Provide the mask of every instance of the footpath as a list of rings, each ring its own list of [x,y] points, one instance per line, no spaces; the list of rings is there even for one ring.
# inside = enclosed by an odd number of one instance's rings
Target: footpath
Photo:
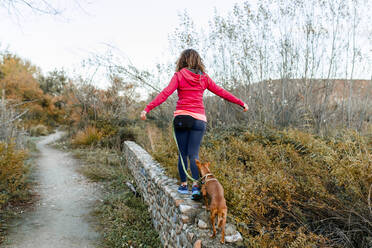
[[[99,235],[94,228],[94,223],[90,218],[90,212],[100,197],[100,189],[97,184],[89,182],[80,174],[76,170],[79,162],[73,158],[71,154],[46,146],[61,137],[62,132],[58,132],[45,137],[36,144],[40,152],[40,158],[37,160],[36,179],[38,183],[34,190],[40,195],[40,201],[36,203],[35,210],[26,213],[11,224],[10,232],[6,241],[3,245],[7,248],[48,248],[52,247],[57,248],[72,248],[77,247],[81,248],[96,247],[99,239]]]

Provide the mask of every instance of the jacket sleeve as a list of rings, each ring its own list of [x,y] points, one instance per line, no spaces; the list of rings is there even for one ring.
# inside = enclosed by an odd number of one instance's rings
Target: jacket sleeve
[[[170,82],[168,86],[165,88],[148,104],[144,110],[148,113],[149,112],[154,108],[158,106],[164,102],[177,88],[178,86],[178,78],[176,74],[177,73],[175,73]]]
[[[208,81],[207,88],[208,90],[221,97],[231,102],[241,106],[244,107],[244,102],[232,94],[216,84],[208,75],[207,77]]]

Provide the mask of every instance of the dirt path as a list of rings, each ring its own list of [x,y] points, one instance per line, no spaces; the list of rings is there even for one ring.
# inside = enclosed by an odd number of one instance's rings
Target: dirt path
[[[40,200],[37,204],[35,210],[16,221],[10,231],[5,247],[10,248],[18,247],[21,248],[33,247],[37,248],[48,247],[77,247],[81,248],[86,247],[96,247],[99,236],[92,226],[89,220],[89,214],[93,204],[99,199],[99,188],[96,184],[87,182],[85,178],[76,172],[77,161],[69,154],[52,148],[46,145],[61,137],[61,131],[43,138],[37,145],[41,153],[38,161],[37,178],[39,185],[35,188],[40,195]]]

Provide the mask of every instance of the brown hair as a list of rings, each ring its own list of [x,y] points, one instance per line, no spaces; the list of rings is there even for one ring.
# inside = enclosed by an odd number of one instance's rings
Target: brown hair
[[[205,71],[205,67],[200,56],[197,51],[196,51],[193,49],[187,49],[183,51],[177,61],[176,66],[176,70],[177,72],[184,68],[200,70],[203,74]]]

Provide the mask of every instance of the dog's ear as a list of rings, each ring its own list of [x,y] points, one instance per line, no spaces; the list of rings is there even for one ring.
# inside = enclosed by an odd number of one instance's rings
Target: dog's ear
[[[209,169],[210,163],[210,162],[208,162],[205,164]]]
[[[197,159],[195,159],[196,164],[199,168],[201,165],[201,164],[199,160]]]

